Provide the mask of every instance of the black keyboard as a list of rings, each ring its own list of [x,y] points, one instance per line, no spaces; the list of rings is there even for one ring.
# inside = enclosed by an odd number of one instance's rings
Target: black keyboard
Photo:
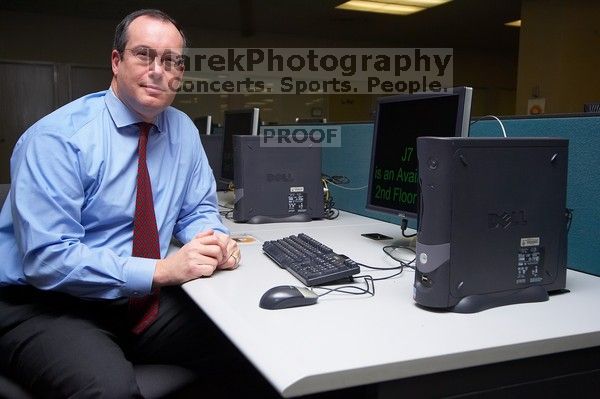
[[[337,254],[330,248],[305,234],[301,233],[296,236],[294,235],[277,240],[263,242],[263,252],[282,268],[286,269],[306,286],[322,285],[351,279],[352,276],[360,272],[360,267],[356,262],[344,255]]]

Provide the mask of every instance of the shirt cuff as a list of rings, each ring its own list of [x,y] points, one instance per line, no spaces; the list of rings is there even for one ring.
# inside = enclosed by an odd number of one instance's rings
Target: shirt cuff
[[[129,257],[124,268],[126,280],[124,289],[126,296],[140,297],[150,294],[152,286],[154,273],[158,259],[154,259],[135,257]]]
[[[213,230],[223,233],[227,235],[230,235],[230,232],[228,228],[223,225],[224,226],[218,227],[213,227]]]

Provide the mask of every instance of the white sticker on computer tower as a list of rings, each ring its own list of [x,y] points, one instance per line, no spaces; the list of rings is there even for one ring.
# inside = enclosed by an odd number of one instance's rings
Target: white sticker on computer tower
[[[299,192],[304,192],[304,187],[302,186],[298,186],[300,187],[290,187],[290,192],[294,192],[292,193]]]
[[[530,284],[541,283],[543,280],[543,253],[544,251],[542,247],[532,246],[524,247],[519,250],[518,254],[516,276],[516,284]]]
[[[302,213],[307,212],[308,208],[308,203],[307,194],[302,192],[297,192],[295,193],[290,193],[288,196],[288,214],[293,213]]]
[[[525,247],[538,246],[540,245],[540,238],[538,237],[531,237],[527,238],[521,238],[521,247]]]

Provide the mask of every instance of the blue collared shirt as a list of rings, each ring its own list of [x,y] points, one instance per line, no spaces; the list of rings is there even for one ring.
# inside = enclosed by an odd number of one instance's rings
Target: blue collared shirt
[[[38,121],[23,134],[16,145],[11,158],[11,191],[0,214],[0,285],[31,285],[44,290],[57,290],[80,297],[109,299],[149,294],[157,260],[132,257],[133,217],[135,208],[139,129],[135,124],[141,121],[109,90],[88,95],[66,105]],[[160,240],[161,256],[165,257],[172,235],[185,244],[199,232],[208,229],[229,233],[221,222],[218,211],[214,178],[193,122],[182,112],[170,107],[157,117],[150,133],[147,150],[147,162],[153,191],[154,205]]]

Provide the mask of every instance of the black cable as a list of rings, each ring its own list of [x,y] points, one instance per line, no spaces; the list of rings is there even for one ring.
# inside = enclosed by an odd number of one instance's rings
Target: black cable
[[[358,263],[359,266],[374,270],[394,270],[401,269],[403,266],[385,267],[379,267],[369,266],[364,264]]]
[[[322,174],[322,178],[331,183],[341,185],[350,183],[350,179],[347,177],[338,175],[330,176],[326,174]]]
[[[406,246],[389,245],[383,247],[383,252],[394,260],[400,263],[402,267],[406,267],[415,270],[415,266],[410,265],[416,261],[416,251],[410,247]],[[411,252],[415,255],[413,259],[408,262],[404,261],[403,259],[397,258],[391,253],[398,249],[405,249]]]
[[[355,276],[355,278],[363,278],[365,282],[367,287],[366,289],[361,287],[349,285],[339,287],[335,288],[331,288],[323,286],[315,286],[311,289],[319,289],[326,290],[326,292],[322,294],[316,294],[320,297],[329,294],[333,292],[338,292],[353,295],[360,295],[369,294],[374,297],[375,291],[374,280],[372,276],[368,275],[361,276]],[[348,291],[353,290],[355,291]]]
[[[331,220],[336,219],[339,215],[339,210],[332,208],[328,209],[326,209],[325,214],[325,218],[329,220]]]
[[[219,210],[219,214],[229,220],[231,220],[233,217],[233,208],[222,207],[226,209],[224,210]]]
[[[402,236],[406,238],[411,238],[416,236],[417,234],[417,233],[410,235],[406,235],[405,231],[407,228],[408,220],[404,218],[403,217],[401,224],[401,228]]]
[[[322,181],[324,188],[325,192],[324,199],[324,218],[329,220],[333,220],[339,216],[339,210],[335,209],[334,208],[335,203],[332,195],[329,190],[328,184],[330,181],[331,177],[327,175],[322,175]]]
[[[388,276],[375,278],[370,275],[362,275],[354,276],[354,279],[363,278],[368,288],[365,288],[349,285],[333,288],[322,286],[314,286],[313,289],[321,289],[327,291],[322,294],[316,294],[320,297],[333,292],[337,292],[354,295],[360,295],[369,294],[374,297],[375,293],[375,287],[374,282],[377,281],[389,279],[397,276],[403,273],[405,267],[414,270],[416,268],[410,265],[416,261],[416,252],[412,248],[404,246],[384,246],[383,251],[390,257],[400,263],[400,266],[386,267],[378,267],[366,265],[361,263],[356,262],[360,266],[368,269],[384,271],[389,270],[399,270],[398,272]],[[390,253],[397,249],[406,249],[412,252],[415,256],[413,259],[408,262],[397,258]],[[391,247],[392,251],[387,252]]]
[[[333,220],[339,216],[339,210],[335,209],[334,207],[335,203],[332,196],[328,196],[330,197],[325,201],[325,218],[329,220]]]
[[[389,276],[378,278],[373,278],[373,281],[376,281],[389,279],[397,276],[403,273],[403,266],[399,267],[401,270],[398,272]]]
[[[401,266],[389,267],[390,268],[375,267],[362,264],[359,263],[359,266],[375,270],[400,270],[396,273],[385,277],[376,278],[373,278],[373,281],[376,281],[389,279],[397,276],[403,273],[405,267],[409,268],[410,269],[414,269],[414,267],[410,266],[401,260]],[[393,258],[396,260],[398,259]]]
[[[572,222],[573,216],[573,209],[569,208],[567,208],[565,212],[565,215],[567,219],[567,233],[569,233]]]

